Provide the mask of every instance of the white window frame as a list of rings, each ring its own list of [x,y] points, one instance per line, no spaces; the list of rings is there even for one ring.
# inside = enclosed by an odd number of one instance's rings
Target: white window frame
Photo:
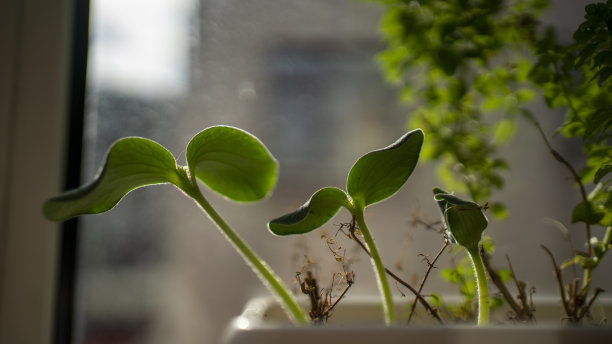
[[[51,343],[52,339],[58,239],[59,235],[59,226],[44,219],[41,213],[41,207],[44,200],[62,188],[68,96],[68,83],[70,72],[71,24],[74,0],[2,0],[0,4],[0,128],[0,343],[21,343],[26,344]]]

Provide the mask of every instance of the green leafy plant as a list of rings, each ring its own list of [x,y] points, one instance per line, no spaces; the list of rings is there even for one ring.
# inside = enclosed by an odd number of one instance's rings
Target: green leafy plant
[[[585,7],[585,21],[579,25],[573,36],[574,42],[567,45],[559,44],[553,34],[544,35],[537,43],[537,60],[530,74],[532,82],[543,90],[544,99],[550,108],[564,108],[566,112],[565,121],[558,131],[567,138],[579,138],[584,152],[586,165],[582,170],[577,170],[557,151],[551,146],[533,114],[525,110],[525,115],[535,124],[552,155],[570,172],[580,192],[581,201],[573,208],[571,219],[571,223],[583,223],[586,235],[585,250],[576,250],[576,255],[558,267],[548,250],[554,264],[563,304],[569,319],[575,322],[583,318],[595,298],[601,290],[597,289],[591,294],[591,274],[611,247],[612,225],[612,151],[612,83],[609,78],[612,74],[612,0],[605,3],[591,4]],[[574,264],[579,266],[583,269],[582,287],[573,287],[571,283],[565,284],[561,269]],[[605,231],[602,236],[592,235],[592,226],[604,227]],[[587,191],[588,184],[592,185],[591,192]]]
[[[198,179],[212,190],[234,201],[241,202],[250,202],[259,200],[269,195],[276,183],[278,171],[278,163],[265,146],[254,136],[242,130],[226,126],[214,126],[204,130],[191,139],[187,147],[186,154],[187,166],[179,166],[170,152],[156,142],[141,137],[128,137],[115,142],[108,151],[104,164],[92,182],[77,189],[68,191],[50,199],[43,205],[43,213],[48,220],[63,221],[76,216],[87,214],[97,214],[110,210],[128,193],[136,188],[158,184],[173,184],[187,196],[192,198],[211,219],[262,281],[279,300],[290,318],[297,324],[308,323],[308,318],[289,290],[263,260],[257,256],[212,206],[202,193],[198,184]]]
[[[548,2],[542,0],[494,1],[472,0],[425,0],[415,1],[393,0],[378,0],[386,9],[379,29],[388,47],[377,56],[388,81],[401,87],[401,98],[411,111],[408,127],[419,127],[428,133],[428,141],[423,148],[423,158],[439,160],[438,174],[447,188],[468,193],[475,202],[490,201],[493,191],[504,186],[503,174],[509,163],[498,154],[499,148],[513,136],[516,127],[515,119],[520,112],[520,106],[533,98],[534,94],[528,83],[531,64],[522,51],[535,34],[538,15]],[[499,217],[505,217],[507,212],[503,202],[491,202],[491,211]]]
[[[439,188],[433,188],[434,198],[437,202],[442,214],[448,232],[447,236],[452,243],[455,243],[465,248],[472,262],[478,289],[478,325],[480,326],[489,324],[489,295],[485,267],[482,260],[479,246],[483,233],[489,222],[483,212],[483,207],[473,202],[463,200]]]
[[[589,4],[585,8],[584,20],[577,28],[570,44],[561,44],[554,30],[541,24],[538,18],[549,3],[545,0],[451,0],[447,1],[431,0],[408,1],[400,0],[378,0],[386,8],[381,24],[381,33],[388,46],[378,57],[387,80],[400,86],[402,99],[411,107],[409,126],[419,126],[428,133],[428,141],[423,148],[423,158],[438,160],[440,180],[448,188],[468,193],[475,202],[489,201],[505,184],[504,173],[508,168],[508,162],[499,155],[499,148],[513,136],[519,118],[527,118],[534,126],[552,155],[571,176],[580,194],[580,200],[570,212],[572,224],[582,224],[585,235],[584,246],[574,250],[573,256],[558,266],[550,250],[544,247],[551,258],[567,318],[574,323],[583,318],[601,290],[591,288],[591,275],[612,245],[612,145],[612,34],[612,1]],[[552,145],[534,113],[526,105],[540,93],[549,109],[564,109],[565,121],[554,133],[580,142],[584,155],[584,169],[576,168]],[[573,265],[579,266],[583,272],[581,284],[565,281],[562,269]],[[503,202],[491,201],[491,211],[499,218],[507,217],[508,213]],[[604,231],[596,233],[596,226]]]
[[[417,163],[424,138],[423,132],[418,129],[409,132],[400,137],[396,142],[385,148],[373,151],[361,157],[353,166],[348,174],[346,192],[336,187],[327,187],[316,191],[303,206],[292,212],[270,221],[268,225],[271,232],[280,236],[303,234],[307,233],[320,227],[326,223],[344,206],[353,216],[361,232],[370,255],[381,293],[386,323],[392,325],[395,321],[395,314],[389,285],[379,251],[375,244],[374,239],[365,221],[364,212],[366,207],[390,197],[398,191],[412,173]]]

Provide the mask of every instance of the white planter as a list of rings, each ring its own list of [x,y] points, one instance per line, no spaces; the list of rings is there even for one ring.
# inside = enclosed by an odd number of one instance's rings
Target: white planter
[[[553,299],[535,300],[537,322],[533,324],[501,324],[500,319],[504,318],[505,310],[494,312],[492,322],[500,324],[483,327],[477,327],[473,325],[418,325],[385,327],[382,323],[382,313],[380,303],[372,299],[347,299],[342,301],[327,324],[320,326],[296,327],[290,324],[279,306],[270,298],[257,298],[248,303],[242,315],[234,319],[228,327],[226,335],[226,344],[253,344],[257,343],[274,344],[287,343],[294,344],[343,343],[354,344],[369,343],[380,344],[384,343],[469,344],[489,343],[498,344],[547,344],[570,343],[601,344],[612,343],[612,326],[608,324],[600,326],[587,325],[577,327],[564,325],[560,319],[561,309]],[[593,307],[592,311],[595,321],[605,320],[605,315],[612,316],[612,300],[606,300]]]

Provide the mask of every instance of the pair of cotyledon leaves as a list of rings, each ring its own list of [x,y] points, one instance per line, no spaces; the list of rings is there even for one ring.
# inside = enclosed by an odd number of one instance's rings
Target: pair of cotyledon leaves
[[[95,214],[111,210],[129,191],[146,185],[170,183],[191,195],[197,178],[203,182],[211,189],[230,199],[241,202],[248,202],[258,200],[268,195],[276,183],[278,171],[278,163],[263,144],[254,136],[242,130],[226,126],[214,126],[206,129],[192,138],[187,147],[186,153],[187,167],[179,166],[171,153],[158,143],[144,138],[136,137],[129,137],[118,140],[109,149],[103,166],[92,182],[80,188],[63,193],[47,201],[43,207],[43,213],[49,220],[60,221],[84,214]]]
[[[278,163],[263,144],[254,136],[242,130],[226,126],[214,126],[206,129],[198,134],[189,142],[186,152],[187,167],[179,166],[171,153],[157,142],[137,137],[128,137],[115,142],[108,151],[103,167],[92,182],[80,188],[65,192],[47,201],[43,207],[43,213],[49,220],[60,221],[84,214],[96,214],[111,210],[129,191],[148,185],[170,183],[189,194],[196,183],[196,178],[213,190],[234,201],[247,202],[261,199],[269,195],[276,182],[278,173]],[[347,182],[347,193],[340,189],[332,187],[323,188],[315,193],[307,203],[296,211],[271,221],[268,228],[277,235],[301,234],[320,227],[336,214],[340,207],[344,206],[351,210],[362,208],[392,196],[406,181],[416,166],[424,136],[421,130],[416,129],[405,134],[388,147],[368,153],[359,159],[351,169]]]
[[[280,235],[303,234],[320,227],[330,220],[342,207],[347,208],[351,213],[362,212],[366,206],[379,202],[395,194],[411,175],[417,163],[424,137],[423,133],[419,128],[405,134],[392,144],[384,148],[370,152],[360,158],[352,167],[347,178],[346,192],[336,187],[327,187],[319,190],[301,207],[295,211],[280,217],[269,222],[268,227],[275,234]]]

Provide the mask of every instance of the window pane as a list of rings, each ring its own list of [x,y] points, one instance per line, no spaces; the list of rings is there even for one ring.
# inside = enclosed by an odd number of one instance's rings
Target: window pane
[[[384,83],[374,57],[384,47],[377,32],[381,9],[376,4],[350,0],[279,1],[147,0],[92,0],[92,27],[87,102],[84,176],[88,179],[94,176],[110,143],[123,136],[144,136],[163,144],[184,164],[185,146],[191,137],[207,127],[219,124],[238,126],[258,136],[280,162],[279,182],[271,198],[252,204],[234,204],[206,190],[205,195],[245,240],[295,289],[293,278],[307,256],[320,263],[316,271],[322,285],[329,285],[333,271],[341,271],[321,236],[336,236],[339,224],[351,220],[343,211],[321,230],[299,238],[277,238],[267,231],[265,222],[303,204],[318,188],[333,185],[343,188],[350,166],[365,152],[388,145],[405,131],[407,110],[398,105],[398,91]],[[76,343],[217,343],[231,317],[238,315],[247,299],[266,294],[266,290],[199,208],[170,185],[134,190],[109,213],[82,218],[78,276]],[[554,229],[534,231],[543,217],[561,217],[575,202],[558,191],[567,181],[546,151],[529,148],[541,144],[538,137],[521,131],[508,153],[515,183],[500,195],[509,206],[514,217],[490,230],[502,255],[509,252],[521,277],[537,286],[539,296],[557,293],[548,260],[530,261],[522,252],[528,248],[533,255],[541,254],[540,243],[566,247]],[[438,184],[434,165],[420,164],[402,190],[382,206],[367,208],[368,220],[389,266],[401,260],[403,277],[412,282],[426,269],[420,254],[436,254],[442,243],[439,235],[410,227],[412,213],[436,221],[438,210],[431,198],[431,188]],[[335,237],[352,260],[357,282],[348,295],[377,294],[369,261],[347,238]],[[429,291],[458,293],[451,285],[436,277],[428,281]],[[553,198],[536,206],[523,198],[535,189]],[[517,245],[509,244],[519,237],[529,239]]]
[[[151,138],[168,147],[184,164],[184,149],[190,138],[203,128],[220,123],[244,128],[259,137],[281,163],[280,179],[272,198],[253,204],[234,204],[210,193],[205,194],[236,229],[289,284],[303,260],[295,245],[309,244],[312,257],[333,260],[318,233],[305,239],[277,238],[268,233],[265,224],[270,219],[301,205],[317,188],[328,185],[343,186],[350,166],[363,152],[389,144],[403,132],[405,116],[397,105],[395,92],[384,83],[373,56],[383,47],[376,34],[380,11],[376,5],[350,1],[288,1],[280,8],[277,2],[166,0],[150,1],[94,0],[88,89],[85,176],[93,177],[109,145],[119,137],[136,135]],[[77,342],[172,343],[216,342],[229,319],[238,314],[248,297],[265,294],[265,290],[223,237],[198,208],[169,185],[136,190],[109,213],[83,218],[82,241],[80,252]],[[364,277],[362,289],[375,291],[375,285]],[[370,271],[369,263],[363,260],[364,276]],[[339,221],[349,221],[346,213]],[[325,230],[335,232],[331,225]]]

